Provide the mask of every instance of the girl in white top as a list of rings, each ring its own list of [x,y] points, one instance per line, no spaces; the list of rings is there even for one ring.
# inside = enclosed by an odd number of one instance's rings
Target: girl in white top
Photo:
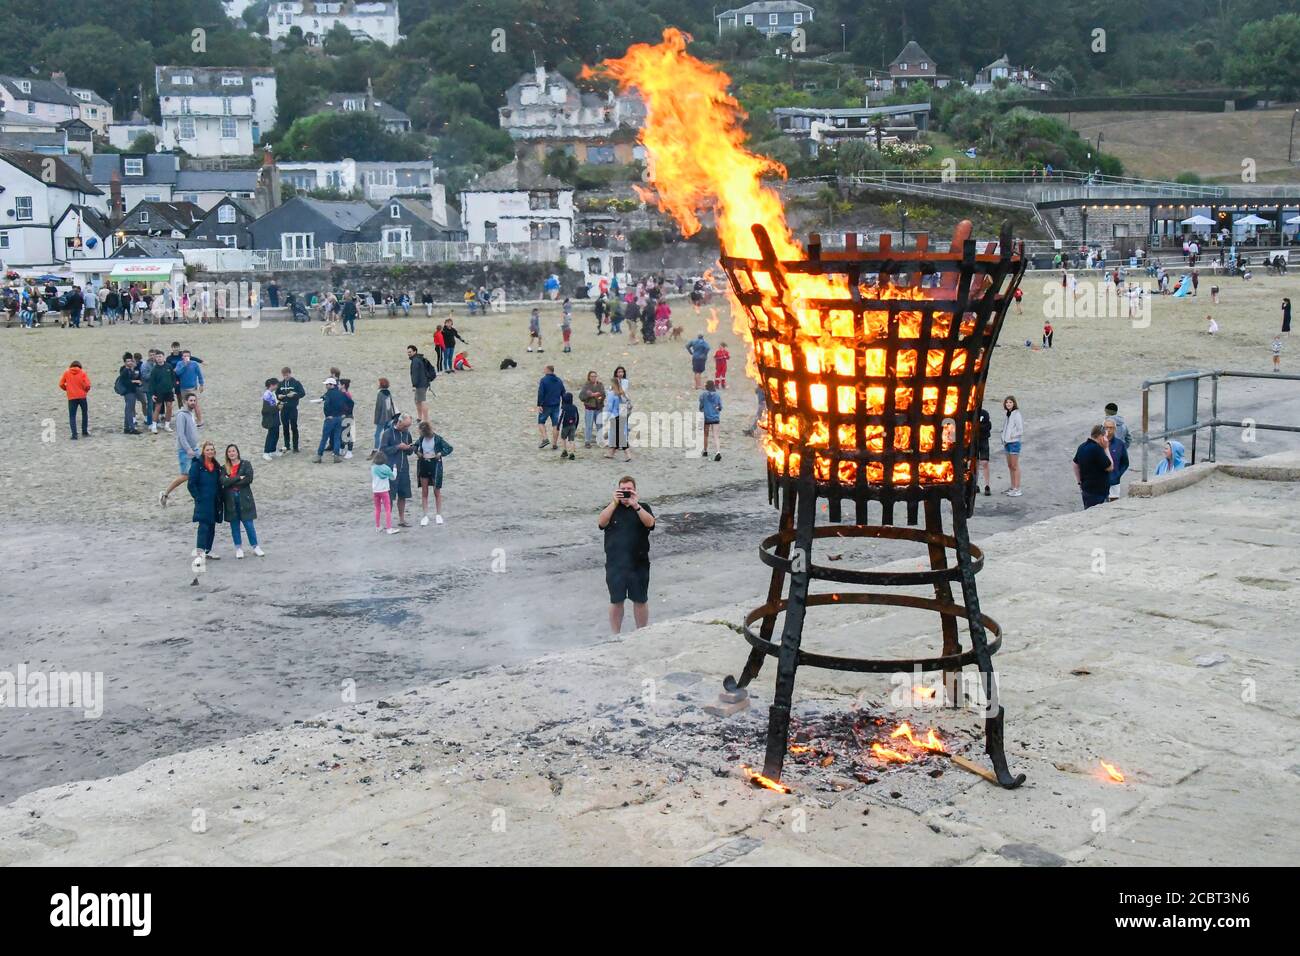
[[[1003,404],[1007,416],[1000,436],[1005,449],[1011,485],[1006,494],[1013,497],[1021,496],[1019,459],[1023,434],[1023,420],[1015,396],[1007,395]]]
[[[631,461],[630,448],[628,437],[628,417],[633,406],[627,391],[628,386],[627,371],[622,365],[615,369],[612,377],[611,384],[607,390],[604,411],[604,418],[609,431],[606,458],[613,458],[616,451],[622,450],[624,454],[624,461]]]
[[[372,491],[376,529],[381,531],[386,530],[381,524],[381,516],[385,519],[387,534],[397,534],[400,529],[392,528],[390,481],[397,476],[393,469],[388,465],[385,455],[377,449],[371,456]]]

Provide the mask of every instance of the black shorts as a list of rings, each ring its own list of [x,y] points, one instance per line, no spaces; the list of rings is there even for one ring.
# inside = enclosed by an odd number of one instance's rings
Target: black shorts
[[[990,446],[988,440],[980,440],[978,444],[977,457],[977,461],[990,461]]]
[[[627,600],[642,604],[647,603],[650,567],[648,563],[642,565],[621,567],[606,565],[606,579],[611,604],[621,604]]]
[[[417,481],[428,480],[432,487],[441,489],[442,485],[443,471],[439,460],[425,458],[417,459]]]

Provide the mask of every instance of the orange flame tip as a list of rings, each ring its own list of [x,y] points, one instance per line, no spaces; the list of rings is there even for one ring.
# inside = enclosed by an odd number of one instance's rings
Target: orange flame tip
[[[1101,759],[1100,763],[1110,780],[1121,783],[1125,782],[1125,775],[1115,766]]]

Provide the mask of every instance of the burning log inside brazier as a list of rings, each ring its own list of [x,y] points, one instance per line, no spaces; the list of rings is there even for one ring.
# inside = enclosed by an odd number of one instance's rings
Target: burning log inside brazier
[[[769,498],[780,510],[779,530],[760,545],[760,558],[773,569],[766,603],[747,614],[744,625],[752,651],[739,679],[727,678],[727,690],[747,687],[769,655],[778,659],[774,701],[771,705],[763,777],[779,782],[787,749],[795,673],[800,665],[864,672],[943,671],[955,706],[958,671],[973,662],[981,673],[986,702],[985,745],[999,784],[1012,789],[1025,779],[1009,772],[1003,748],[1003,718],[991,657],[1001,644],[1001,627],[980,610],[974,577],[984,558],[970,541],[967,523],[977,492],[975,476],[978,415],[993,347],[1025,265],[1023,246],[1013,249],[1009,226],[1004,226],[998,243],[979,253],[965,221],[946,252],[931,251],[923,235],[911,251],[893,250],[887,234],[876,249],[857,249],[855,234],[847,234],[843,251],[824,250],[815,234],[803,259],[780,259],[763,225],[752,226],[759,257],[721,256],[736,300],[747,316],[759,381],[767,396],[766,440]],[[808,606],[889,605],[933,610],[942,617],[942,654],[921,660],[880,660],[834,657],[801,649]],[[813,541],[832,537],[906,540],[927,546],[929,571],[883,572],[831,568],[813,563]],[[875,586],[933,585],[935,598],[870,591],[809,594],[813,580]],[[907,759],[894,748],[875,743],[872,751],[884,759]],[[952,512],[952,534],[943,531],[941,504],[947,501]],[[830,525],[816,526],[818,499],[825,499]],[[960,647],[958,619],[966,620],[970,649]],[[901,505],[909,527],[924,519],[924,530],[894,525]],[[879,502],[879,524],[871,523],[870,502]],[[964,603],[955,602],[951,582],[958,582]],[[779,642],[772,640],[778,618],[784,618]]]

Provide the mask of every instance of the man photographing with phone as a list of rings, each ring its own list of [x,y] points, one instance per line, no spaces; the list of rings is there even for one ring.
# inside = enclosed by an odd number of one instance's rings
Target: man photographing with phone
[[[606,580],[610,598],[609,619],[612,633],[616,635],[622,631],[626,600],[632,600],[635,625],[638,630],[648,624],[649,534],[656,524],[651,507],[640,502],[635,481],[630,475],[619,480],[614,496],[598,517],[598,527],[603,530],[606,559]]]

